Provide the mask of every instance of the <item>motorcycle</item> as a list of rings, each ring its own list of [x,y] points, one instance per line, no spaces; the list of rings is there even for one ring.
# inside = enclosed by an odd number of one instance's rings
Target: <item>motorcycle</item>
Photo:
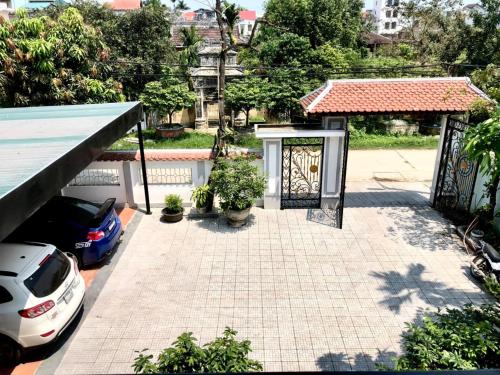
[[[476,255],[471,262],[470,269],[471,275],[475,278],[479,280],[483,280],[487,277],[494,277],[500,283],[500,254],[497,250],[487,243],[481,240],[479,240],[480,246],[476,254]]]

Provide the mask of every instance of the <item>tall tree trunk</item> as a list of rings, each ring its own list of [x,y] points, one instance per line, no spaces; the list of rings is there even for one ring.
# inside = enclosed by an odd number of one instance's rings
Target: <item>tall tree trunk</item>
[[[216,9],[215,7],[217,21],[219,29],[221,42],[221,50],[219,58],[218,77],[218,101],[219,125],[216,142],[217,142],[216,149],[216,157],[224,152],[225,144],[224,140],[225,136],[225,130],[226,126],[225,121],[225,72],[227,53],[226,28],[223,16],[222,0],[216,0]]]
[[[172,126],[172,121],[173,113],[171,113],[173,112],[169,113],[169,125]]]
[[[249,126],[249,114],[251,109],[247,109],[246,112],[246,128],[250,127]]]

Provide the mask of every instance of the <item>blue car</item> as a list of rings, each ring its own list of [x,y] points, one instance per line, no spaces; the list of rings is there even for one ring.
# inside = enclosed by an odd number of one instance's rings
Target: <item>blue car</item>
[[[6,241],[35,241],[53,244],[61,250],[74,254],[77,258],[80,267],[87,266],[102,261],[113,249],[122,234],[122,227],[121,222],[114,209],[115,199],[107,199],[102,205],[71,197],[56,196],[50,200],[12,234]]]

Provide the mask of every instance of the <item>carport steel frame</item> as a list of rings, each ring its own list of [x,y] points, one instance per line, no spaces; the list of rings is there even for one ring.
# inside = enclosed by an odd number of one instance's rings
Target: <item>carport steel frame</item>
[[[140,140],[140,150],[142,167],[145,172],[145,162],[141,128],[141,122],[143,111],[141,102],[136,102],[128,111],[117,117],[54,162],[42,169],[38,173],[15,188],[0,199],[0,212],[2,216],[0,223],[0,240],[4,239],[17,227],[35,212],[52,197],[60,193],[61,188],[65,186],[79,173],[102,154],[108,147],[121,137],[137,123]],[[146,213],[151,214],[150,207],[147,179],[145,178]]]

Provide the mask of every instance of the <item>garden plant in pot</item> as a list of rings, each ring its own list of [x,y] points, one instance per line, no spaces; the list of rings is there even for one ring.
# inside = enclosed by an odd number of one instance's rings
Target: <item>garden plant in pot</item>
[[[194,189],[191,198],[195,205],[198,214],[205,214],[207,211],[208,202],[209,198],[212,194],[210,187],[208,184],[203,184]]]
[[[170,194],[165,197],[165,207],[162,211],[162,221],[172,223],[177,222],[182,220],[184,210],[181,197],[175,194]]]
[[[156,121],[155,126],[157,135],[164,138],[174,138],[184,133],[184,127],[180,124],[173,124],[172,119],[174,113],[183,109],[191,107],[196,102],[196,94],[189,90],[188,85],[177,78],[174,71],[168,67],[163,68],[163,75],[160,80],[147,83],[143,92],[140,96],[140,99],[148,110],[156,115],[151,117]],[[162,123],[162,119],[168,115],[169,120],[168,124]]]
[[[239,157],[232,160],[221,160],[215,169],[212,173],[212,185],[228,220],[229,225],[233,227],[240,227],[246,224],[250,211],[256,200],[262,197],[265,191],[266,179],[259,172],[258,167],[251,163],[251,159]]]

